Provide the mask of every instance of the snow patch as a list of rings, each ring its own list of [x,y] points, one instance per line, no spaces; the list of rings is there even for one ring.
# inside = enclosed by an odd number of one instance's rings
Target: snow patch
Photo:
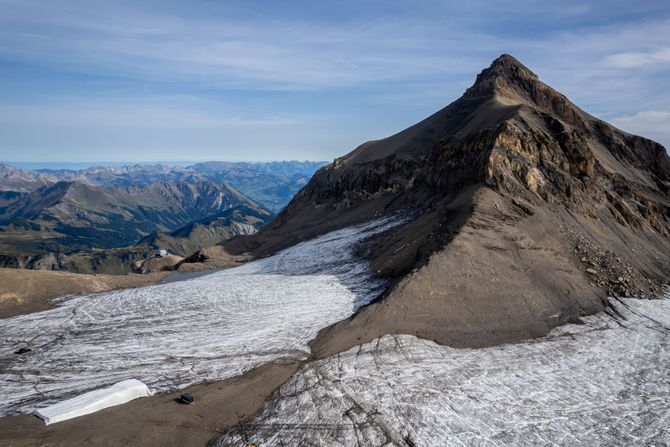
[[[110,387],[102,389],[95,390],[65,401],[57,403],[48,407],[39,409],[35,411],[35,415],[43,419],[46,425],[74,418],[95,412],[113,406],[123,404],[138,398],[150,396],[151,393],[146,385],[138,380],[131,379],[117,383]]]

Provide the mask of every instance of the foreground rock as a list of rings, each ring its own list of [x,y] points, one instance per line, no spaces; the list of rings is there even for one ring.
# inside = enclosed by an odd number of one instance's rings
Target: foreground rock
[[[297,370],[299,363],[270,363],[239,376],[218,382],[193,386],[185,389],[197,398],[196,405],[181,405],[176,402],[181,392],[163,394],[136,400],[122,406],[110,408],[89,415],[48,426],[36,417],[31,415],[0,417],[0,444],[16,447],[49,446],[69,447],[74,446],[112,446],[125,445],[155,447],[205,446],[209,440],[237,425],[255,414],[270,394]]]

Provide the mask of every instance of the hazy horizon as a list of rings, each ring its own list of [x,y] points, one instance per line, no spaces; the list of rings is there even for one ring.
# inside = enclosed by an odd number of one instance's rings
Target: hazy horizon
[[[39,162],[41,161],[30,162],[0,161],[0,164],[4,164],[12,166],[16,168],[28,170],[80,170],[92,167],[113,167],[136,166],[150,166],[161,165],[171,167],[187,167],[195,164],[213,162],[236,163],[250,163],[254,164],[275,163],[288,163],[292,162],[305,163],[327,163],[327,160],[300,160],[279,159],[275,160],[260,161],[238,160],[185,160],[173,161],[167,160],[145,161],[105,161],[83,162]]]

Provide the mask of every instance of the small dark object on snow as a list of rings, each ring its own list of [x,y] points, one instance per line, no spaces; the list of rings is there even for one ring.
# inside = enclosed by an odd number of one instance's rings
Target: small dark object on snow
[[[189,404],[193,403],[194,399],[194,397],[189,393],[182,393],[180,397],[180,401],[185,404]]]
[[[14,352],[16,353],[15,354],[21,355],[33,351],[33,348],[29,347],[23,347]]]

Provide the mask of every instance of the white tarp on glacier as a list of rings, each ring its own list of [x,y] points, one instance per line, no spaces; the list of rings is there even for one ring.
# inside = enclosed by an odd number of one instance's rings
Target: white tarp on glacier
[[[0,404],[0,415],[30,412],[36,406],[47,405],[130,378],[137,378],[156,391],[165,391],[184,387],[197,382],[218,380],[240,374],[246,370],[269,361],[303,358],[309,354],[308,343],[323,327],[348,317],[358,308],[378,296],[387,283],[374,276],[367,263],[354,254],[354,249],[361,240],[400,223],[399,219],[374,222],[333,232],[290,248],[270,257],[239,267],[184,281],[68,299],[55,308],[47,311],[0,320],[0,388],[4,392]],[[20,355],[13,353],[26,344],[34,347],[34,351]]]
[[[119,405],[141,397],[146,397],[151,395],[150,391],[144,383],[134,379],[130,379],[115,384],[110,387],[91,391],[78,396],[35,411],[35,415],[43,419],[46,425],[74,418],[88,414],[113,406]]]
[[[265,446],[534,446],[538,445],[589,446],[670,445],[670,300],[627,300],[611,302],[619,317],[600,314],[583,318],[584,324],[570,324],[556,329],[545,337],[524,342],[481,349],[454,349],[408,335],[388,336],[324,360],[307,364],[275,393],[260,413],[252,421],[212,443],[217,447],[242,446],[248,441]]]

